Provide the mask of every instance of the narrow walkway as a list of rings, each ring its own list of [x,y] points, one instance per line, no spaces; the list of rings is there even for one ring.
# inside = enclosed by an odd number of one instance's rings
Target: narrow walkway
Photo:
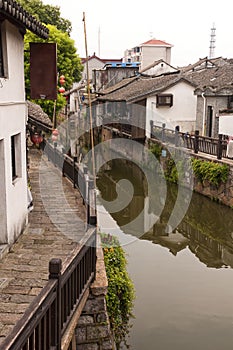
[[[16,242],[0,261],[0,345],[3,340],[11,331],[16,323],[22,316],[25,311],[33,300],[40,292],[45,285],[48,279],[48,274],[49,260],[52,258],[61,258],[63,262],[67,258],[72,255],[73,250],[77,247],[79,241],[84,235],[85,229],[86,213],[79,190],[73,188],[69,180],[63,177],[58,169],[56,169],[38,149],[31,148],[29,152],[30,164],[30,168],[29,172],[34,202],[34,209],[29,215],[29,223],[26,229]]]

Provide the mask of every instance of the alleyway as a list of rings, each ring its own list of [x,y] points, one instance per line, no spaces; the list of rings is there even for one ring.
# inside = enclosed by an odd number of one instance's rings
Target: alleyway
[[[29,172],[33,198],[34,209],[29,215],[29,223],[26,229],[15,244],[10,248],[9,252],[2,253],[0,263],[0,345],[3,340],[10,332],[33,300],[40,292],[45,285],[48,279],[48,269],[50,258],[61,258],[63,261],[71,255],[85,231],[85,222],[86,214],[80,193],[72,185],[67,179],[62,176],[59,170],[55,168],[39,150],[35,148],[31,148],[29,152],[30,164]]]

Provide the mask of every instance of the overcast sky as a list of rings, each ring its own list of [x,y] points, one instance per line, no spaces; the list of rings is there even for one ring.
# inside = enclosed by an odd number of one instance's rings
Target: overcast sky
[[[197,0],[193,1],[175,0],[158,1],[144,0],[140,1],[120,0],[114,1],[108,0],[86,0],[82,1],[72,0],[43,0],[44,3],[59,6],[61,10],[61,15],[72,22],[72,32],[71,36],[75,41],[75,45],[81,58],[86,56],[85,49],[84,28],[82,19],[84,11],[86,20],[88,54],[91,55],[95,52],[100,58],[122,58],[125,49],[134,47],[148,40],[152,37],[166,42],[173,45],[171,56],[171,64],[174,66],[180,66],[195,62],[199,59],[209,55],[210,38],[211,30],[214,23],[216,28],[215,45],[215,57],[221,56],[228,58],[233,58],[233,28],[232,24],[233,2],[229,0],[223,0],[217,3],[212,0]]]

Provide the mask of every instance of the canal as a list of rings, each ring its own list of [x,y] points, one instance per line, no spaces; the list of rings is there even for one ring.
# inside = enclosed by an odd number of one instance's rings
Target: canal
[[[168,186],[163,209],[157,222],[147,230],[147,218],[153,210],[150,204],[144,179],[138,168],[132,164],[115,160],[99,171],[97,185],[99,190],[98,203],[98,225],[102,231],[116,235],[119,239],[127,255],[128,261],[128,271],[135,285],[136,295],[134,306],[135,319],[132,320],[129,342],[132,350],[221,350],[232,350],[233,336],[233,210],[196,193],[192,194],[191,202],[187,204],[186,212],[182,220],[172,232],[167,232],[166,227],[177,197],[177,186]],[[118,210],[116,205],[117,198],[129,197],[133,193],[131,200],[126,200],[127,206]],[[142,212],[141,218],[136,225],[130,225]],[[107,202],[114,203],[114,209],[111,213]],[[132,186],[126,185],[130,182]]]

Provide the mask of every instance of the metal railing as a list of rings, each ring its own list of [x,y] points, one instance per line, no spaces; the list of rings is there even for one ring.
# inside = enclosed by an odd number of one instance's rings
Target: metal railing
[[[51,144],[45,141],[44,150],[50,161],[61,170],[63,175],[70,179],[75,187],[79,188],[80,192],[83,197],[83,203],[86,204],[87,214],[87,230],[84,234],[82,240],[70,258],[65,262],[63,268],[61,259],[51,259],[49,263],[49,280],[38,296],[34,300],[21,318],[17,323],[11,333],[5,339],[1,345],[1,349],[8,350],[60,350],[63,336],[68,327],[70,321],[77,309],[95,277],[96,267],[96,212],[95,191],[92,180],[88,176],[86,167],[80,168],[75,160],[64,154],[57,149],[56,144]]]
[[[89,287],[95,276],[96,256],[96,228],[91,228],[87,231],[85,242],[78,247],[74,255],[65,264],[62,269],[62,263],[61,259],[51,259],[49,263],[49,279],[46,285],[38,296],[34,300],[14,328],[10,334],[1,345],[1,349],[8,350],[60,350],[62,338],[73,315],[82,299],[83,294]]]
[[[212,138],[205,136],[200,136],[198,130],[195,131],[194,136],[188,133],[184,133],[179,131],[179,127],[176,127],[175,130],[167,129],[165,123],[161,126],[155,126],[151,120],[151,139],[157,139],[162,142],[167,143],[178,147],[180,146],[192,150],[196,153],[200,152],[215,156],[217,157],[217,159],[227,158],[227,140],[223,138],[223,135],[219,135],[219,138]]]
[[[96,204],[95,197],[94,180],[88,174],[88,168],[84,165],[78,165],[76,157],[71,158],[71,157],[59,151],[56,143],[52,143],[46,142],[44,149],[44,151],[50,161],[57,167],[62,171],[63,176],[66,176],[73,184],[73,188],[78,188],[83,198],[83,202],[86,206],[87,211],[87,224],[96,225]]]

